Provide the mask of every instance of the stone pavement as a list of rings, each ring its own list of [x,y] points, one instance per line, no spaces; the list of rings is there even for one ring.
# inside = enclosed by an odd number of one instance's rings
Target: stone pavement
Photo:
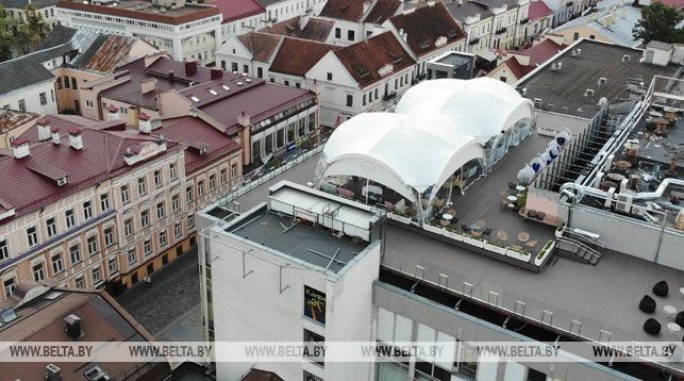
[[[119,296],[117,300],[135,319],[153,335],[157,335],[164,330],[168,330],[171,324],[182,325],[178,329],[182,331],[189,323],[178,319],[183,316],[192,321],[198,320],[200,336],[194,339],[201,340],[201,319],[194,319],[189,311],[199,310],[200,299],[198,261],[196,248],[193,248],[171,263],[151,274],[152,281],[150,285],[140,282]],[[172,331],[165,331],[172,335]]]

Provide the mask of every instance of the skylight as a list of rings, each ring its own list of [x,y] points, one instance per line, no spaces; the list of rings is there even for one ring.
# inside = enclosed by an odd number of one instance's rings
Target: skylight
[[[214,95],[215,96],[219,94],[213,89],[209,89],[210,94]]]
[[[222,85],[222,88],[227,91],[230,91],[230,87],[226,86],[227,85]]]
[[[193,102],[197,103],[201,100],[200,99],[194,96],[191,96],[190,98]]]

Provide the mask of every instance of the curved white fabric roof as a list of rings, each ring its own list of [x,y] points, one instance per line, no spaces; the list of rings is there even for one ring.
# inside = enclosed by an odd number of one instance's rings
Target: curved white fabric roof
[[[414,190],[422,193],[433,185],[439,187],[457,170],[470,160],[484,158],[483,148],[474,137],[462,134],[454,129],[449,119],[439,115],[424,116],[388,113],[364,113],[356,116],[339,126],[327,142],[321,160],[325,160],[324,176],[347,175],[369,178],[393,189],[409,200],[415,200]]]
[[[514,126],[516,122],[522,119],[532,119],[533,111],[533,103],[519,95],[514,88],[500,81],[485,77],[469,80],[444,79],[425,81],[409,89],[402,97],[396,108],[396,112],[402,114],[431,114],[438,113],[451,120],[452,126],[461,133],[475,137],[482,143]]]

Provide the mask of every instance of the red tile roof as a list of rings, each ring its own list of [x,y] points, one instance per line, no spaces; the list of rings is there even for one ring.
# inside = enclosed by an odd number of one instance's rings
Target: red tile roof
[[[81,318],[81,329],[86,335],[84,340],[91,341],[143,342],[152,341],[153,337],[105,292],[55,289],[61,293],[51,300],[39,297],[17,308],[16,312],[18,317],[11,325],[0,329],[0,340],[10,342],[57,342],[72,341],[65,332],[64,317],[72,313]],[[97,364],[114,380],[128,379],[132,374],[141,379],[162,379],[171,373],[168,363],[107,362],[105,358]],[[7,362],[2,365],[3,374],[11,375],[11,379],[32,380],[45,380],[45,363],[11,363]],[[62,362],[57,364],[64,380],[84,380],[83,371],[96,364],[85,362]],[[0,309],[15,302],[10,299],[6,303],[0,304]],[[15,292],[19,295],[19,289],[28,285],[22,282]]]
[[[549,16],[553,15],[553,11],[546,5],[544,1],[538,0],[530,3],[528,10],[528,19],[533,21]]]
[[[88,59],[83,66],[84,69],[108,73],[113,72],[116,67],[128,63],[129,58],[129,54],[133,45],[137,40],[130,37],[111,35],[101,36],[104,40],[97,48],[97,50],[91,54],[90,52],[86,52]]]
[[[326,4],[320,13],[319,16],[356,22],[366,22],[378,24],[382,24],[386,19],[394,15],[402,4],[399,0],[375,0],[371,2],[371,10],[364,14],[364,0],[328,0]]]
[[[275,35],[256,32],[251,32],[249,33],[238,36],[238,40],[249,50],[252,55],[254,60],[260,62],[269,62],[273,55],[276,51],[283,37]]]
[[[399,31],[403,30],[406,35],[407,43],[412,51],[419,57],[431,53],[436,50],[465,38],[465,33],[453,18],[444,4],[439,1],[433,5],[420,6],[411,12],[391,17],[390,21],[395,27]],[[436,46],[437,40],[443,45]]]
[[[303,77],[321,58],[330,51],[339,48],[335,46],[296,38],[285,38],[283,41],[271,65],[269,70],[274,72],[299,76]]]
[[[200,143],[206,146],[206,152],[201,155],[197,150],[191,149],[185,149],[185,165],[187,174],[192,174],[198,169],[225,157],[230,154],[241,151],[241,145],[235,141],[225,133],[221,132],[199,118],[190,116],[181,117],[163,120],[162,127],[153,131],[153,134],[157,136],[162,135],[170,141],[173,141],[185,147],[194,146]]]
[[[265,82],[261,83],[247,91],[242,92],[219,102],[212,103],[200,108],[200,110],[219,122],[227,128],[227,132],[231,137],[243,129],[237,122],[237,117],[244,111],[250,118],[250,122],[254,124],[273,116],[291,107],[307,101],[316,99],[315,93],[307,90]]]
[[[309,18],[303,29],[300,25],[301,17],[297,16],[280,22],[266,28],[261,29],[259,32],[300,38],[310,40],[325,42],[328,38],[334,26],[334,21],[317,18]]]
[[[540,65],[567,47],[567,45],[562,44],[558,44],[551,39],[547,38],[541,42],[521,52],[530,56],[530,61],[529,66],[535,66]]]
[[[226,23],[263,13],[265,13],[265,8],[255,0],[217,0],[206,3],[217,7],[223,15],[223,19],[222,23]]]
[[[527,71],[525,66],[521,65],[516,58],[517,57],[511,57],[511,58],[507,60],[502,64],[506,65],[513,75],[518,79],[522,78],[529,71]]]
[[[128,166],[123,160],[123,155],[127,149],[143,143],[155,143],[157,139],[138,135],[137,132],[115,133],[86,128],[82,131],[83,149],[78,151],[70,148],[68,135],[61,133],[61,145],[54,145],[51,140],[37,142],[37,126],[34,126],[21,136],[31,140],[30,156],[20,160],[15,159],[11,156],[0,157],[0,178],[14,180],[0,182],[0,198],[16,208],[16,217],[25,214],[79,191],[138,167],[146,165],[144,161],[133,166]],[[60,171],[68,177],[68,183],[61,187],[41,170],[50,166],[50,174]],[[79,126],[62,119],[57,115],[49,115],[51,124],[60,125],[63,131]],[[175,143],[169,143],[166,148],[175,150]]]
[[[334,51],[334,53],[361,88],[363,88],[376,82],[382,78],[378,71],[382,68],[391,66],[393,72],[399,71],[408,67],[412,66],[416,63],[404,49],[393,33],[389,32],[385,32],[366,40]]]
[[[225,77],[223,78],[207,82],[181,90],[180,94],[192,100],[195,107],[200,108],[211,103],[220,101],[246,90],[265,81],[261,79],[257,79],[238,74],[226,73]]]
[[[365,22],[369,23],[380,24],[384,23],[388,18],[396,14],[399,9],[400,9],[402,2],[398,0],[378,0],[373,7],[366,17]]]
[[[60,0],[57,4],[57,8],[62,8],[107,15],[116,16],[161,23],[165,24],[178,25],[219,15],[221,13],[218,8],[207,6],[187,5],[182,8],[180,13],[178,10],[168,11],[170,13],[155,13],[123,8],[127,2],[123,1],[116,7],[104,6],[91,3],[85,3],[78,1]]]

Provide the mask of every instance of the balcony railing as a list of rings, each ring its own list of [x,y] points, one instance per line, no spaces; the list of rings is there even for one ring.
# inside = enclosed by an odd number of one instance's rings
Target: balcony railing
[[[507,29],[506,27],[502,27],[502,28],[496,31],[495,34],[499,35],[504,33],[508,30]]]
[[[527,24],[529,21],[529,19],[527,18],[520,20],[519,24],[520,22],[520,26],[521,25]]]
[[[391,92],[389,93],[384,95],[382,98],[383,101],[388,101],[393,99],[396,98],[397,94],[396,92]]]
[[[469,45],[475,45],[479,43],[480,39],[478,38],[474,38],[469,41]]]

